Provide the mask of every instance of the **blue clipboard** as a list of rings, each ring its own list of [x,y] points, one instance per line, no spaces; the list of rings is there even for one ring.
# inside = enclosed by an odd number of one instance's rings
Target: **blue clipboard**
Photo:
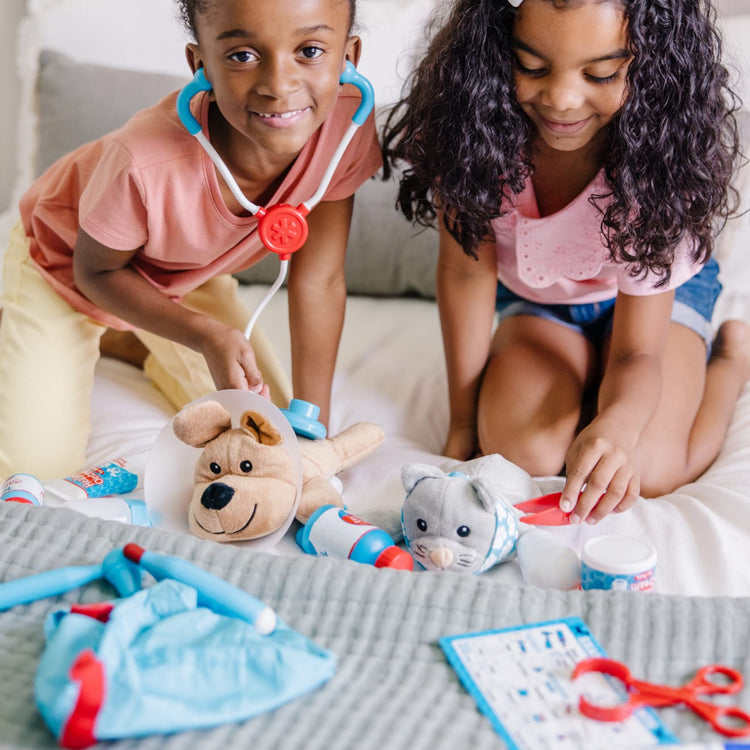
[[[572,682],[572,670],[581,659],[607,655],[581,618],[573,617],[508,628],[443,637],[439,644],[461,681],[511,750],[541,750],[548,747],[557,750],[609,750],[613,748],[679,744],[679,739],[663,724],[652,708],[640,709],[624,722],[597,722],[582,716],[577,707],[582,688],[599,703],[622,701],[624,694],[624,687],[602,675],[591,675],[594,680]]]

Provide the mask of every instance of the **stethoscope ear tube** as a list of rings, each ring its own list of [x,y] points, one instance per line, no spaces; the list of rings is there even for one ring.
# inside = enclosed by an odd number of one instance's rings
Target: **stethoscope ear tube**
[[[369,80],[362,75],[356,68],[352,62],[347,60],[345,68],[340,79],[340,83],[350,83],[358,88],[362,96],[362,100],[360,105],[351,120],[360,127],[367,119],[374,106],[374,90],[372,85]]]
[[[276,281],[260,303],[248,324],[244,335],[249,339],[255,322],[270,299],[284,281],[290,256],[302,247],[307,237],[308,231],[306,216],[323,197],[346,149],[358,128],[367,120],[374,106],[374,91],[372,85],[356,68],[352,62],[347,60],[339,82],[353,84],[361,93],[361,102],[354,114],[350,125],[337,147],[316,191],[307,201],[296,207],[286,204],[278,204],[265,208],[258,206],[245,197],[230,171],[202,130],[201,126],[190,110],[190,100],[199,93],[213,89],[202,67],[196,71],[192,80],[179,92],[176,105],[179,119],[190,134],[196,138],[209,156],[238,201],[245,209],[258,218],[258,231],[265,248],[279,255],[281,261],[279,274]]]
[[[204,68],[200,66],[195,73],[193,79],[178,93],[177,104],[178,116],[189,133],[194,136],[201,131],[201,126],[190,110],[190,102],[194,96],[203,91],[210,91],[212,86],[205,76]],[[351,120],[360,127],[367,119],[374,106],[374,90],[369,80],[358,71],[351,61],[347,61],[339,83],[349,83],[358,88],[361,94],[362,101]]]
[[[190,102],[193,97],[202,91],[208,91],[212,89],[212,85],[205,77],[204,69],[201,67],[195,73],[193,79],[179,92],[177,100],[177,107],[178,115],[182,123],[191,135],[196,136],[201,130],[201,126],[190,110]]]

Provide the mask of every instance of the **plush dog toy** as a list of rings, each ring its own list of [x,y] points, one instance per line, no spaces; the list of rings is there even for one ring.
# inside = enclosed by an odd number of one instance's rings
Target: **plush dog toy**
[[[501,562],[516,558],[526,583],[548,588],[576,588],[580,580],[580,561],[573,549],[549,532],[518,522],[523,513],[514,505],[543,494],[537,482],[519,467],[495,453],[463,463],[455,462],[442,469],[426,464],[409,464],[402,468],[402,482],[407,492],[402,511],[402,524],[405,542],[417,562],[426,570],[480,573]]]
[[[173,422],[174,433],[184,444],[203,449],[195,465],[195,484],[189,508],[189,526],[196,536],[222,542],[254,539],[272,533],[288,519],[294,507],[299,481],[297,470],[280,432],[267,417],[253,411],[243,413],[237,427],[233,427],[230,413],[218,402],[210,400],[190,404],[177,414]],[[302,458],[302,490],[296,518],[304,523],[317,508],[325,504],[344,505],[341,496],[329,480],[337,473],[353,465],[376,449],[384,439],[383,429],[372,423],[359,423],[331,438],[319,440],[299,439]]]

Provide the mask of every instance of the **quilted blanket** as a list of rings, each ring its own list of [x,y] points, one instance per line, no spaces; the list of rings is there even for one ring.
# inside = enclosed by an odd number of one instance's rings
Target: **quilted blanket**
[[[181,556],[264,599],[291,626],[338,655],[337,673],[325,686],[274,711],[245,722],[212,729],[114,742],[113,748],[161,749],[242,747],[320,750],[502,748],[503,744],[449,666],[437,641],[442,636],[580,615],[610,655],[626,661],[637,676],[679,685],[705,663],[720,662],[750,675],[750,598],[691,598],[627,592],[565,592],[504,585],[487,578],[384,570],[341,560],[276,556],[235,546],[224,546],[161,530],[138,528],[86,518],[70,511],[0,504],[0,582],[58,567],[100,562],[109,550],[133,541],[149,549]],[[0,611],[0,748],[53,748],[56,744],[37,712],[33,700],[33,677],[43,646],[43,625],[46,614],[63,602],[94,602],[115,597],[113,588],[98,581],[59,597]],[[683,741],[719,739],[701,720],[680,709],[659,709],[662,719]],[[746,687],[737,700],[750,710],[750,691]]]

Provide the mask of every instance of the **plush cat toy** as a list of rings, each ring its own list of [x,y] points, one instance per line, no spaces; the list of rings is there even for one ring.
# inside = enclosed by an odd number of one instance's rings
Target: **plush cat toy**
[[[427,570],[478,574],[505,560],[516,559],[526,583],[547,588],[571,589],[577,587],[580,580],[580,561],[573,549],[549,532],[518,521],[525,514],[513,506],[544,494],[537,482],[519,467],[496,453],[466,462],[449,464],[445,470],[426,464],[409,464],[402,468],[402,482],[407,493],[402,510],[402,524],[405,542],[417,562]]]

